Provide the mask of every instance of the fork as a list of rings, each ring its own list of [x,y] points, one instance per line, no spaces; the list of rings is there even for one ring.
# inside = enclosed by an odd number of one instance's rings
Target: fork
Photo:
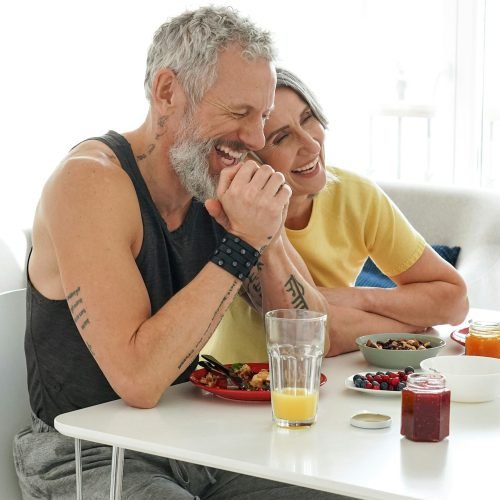
[[[209,366],[220,373],[221,372],[226,376],[230,378],[240,389],[248,390],[249,386],[247,382],[241,377],[235,373],[232,369],[227,367],[211,355],[205,354],[200,355],[206,361],[200,361],[200,365],[208,369]]]

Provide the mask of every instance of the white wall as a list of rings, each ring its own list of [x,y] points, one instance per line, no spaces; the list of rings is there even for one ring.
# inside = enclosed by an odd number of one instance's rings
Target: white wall
[[[2,67],[0,82],[0,132],[2,155],[0,175],[0,213],[3,221],[29,227],[38,196],[46,178],[71,147],[83,139],[114,129],[122,133],[140,125],[147,110],[143,89],[146,52],[155,29],[167,18],[207,2],[152,0],[16,0],[5,0],[0,7],[0,44]],[[369,165],[368,127],[370,110],[376,105],[396,99],[396,83],[402,74],[407,81],[406,98],[414,103],[438,103],[443,118],[434,130],[438,131],[433,153],[445,175],[435,178],[446,183],[453,166],[453,125],[454,53],[456,0],[287,0],[233,0],[225,3],[233,6],[275,34],[281,64],[295,71],[310,85],[324,105],[331,122],[326,151],[328,162],[389,178],[394,175],[394,141],[393,126],[380,130],[377,145],[382,154],[378,160],[379,172]],[[404,171],[415,180],[423,179],[421,124],[410,120],[405,141],[413,144],[406,154],[409,159]],[[483,0],[464,0],[472,6]]]
[[[112,128],[121,132],[137,127],[143,119],[147,110],[143,87],[146,53],[155,30],[167,18],[207,2],[151,0],[101,0],[69,1],[8,0],[0,6],[0,45],[2,53],[3,76],[0,80],[1,135],[3,158],[0,176],[0,212],[4,220],[15,215],[25,226],[30,224],[36,200],[46,178],[70,148],[82,139],[103,133]],[[316,23],[321,1],[310,2],[312,9],[300,16],[300,24],[287,22],[293,2],[242,1],[234,0],[229,3],[275,33],[286,51],[297,58],[297,67],[312,65],[306,46],[319,50],[319,42],[311,39],[311,27]]]

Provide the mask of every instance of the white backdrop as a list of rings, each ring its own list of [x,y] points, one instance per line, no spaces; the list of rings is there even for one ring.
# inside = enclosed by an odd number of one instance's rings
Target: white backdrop
[[[143,87],[146,53],[155,30],[166,19],[189,8],[206,4],[202,2],[153,0],[96,0],[68,1],[7,0],[0,5],[0,44],[2,67],[0,92],[2,163],[0,177],[0,214],[4,223],[10,221],[30,225],[35,204],[44,181],[69,149],[82,139],[114,129],[122,132],[140,126],[147,110]],[[275,33],[288,52],[307,65],[311,58],[305,48],[306,44],[315,51],[315,41],[310,38],[312,25],[317,17],[317,9],[322,2],[312,2],[314,9],[300,16],[301,29],[287,22],[293,2],[245,1],[234,0],[229,3]]]
[[[5,0],[0,6],[0,45],[2,68],[0,83],[0,132],[2,155],[0,175],[0,212],[3,223],[10,222],[26,227],[30,225],[35,205],[44,182],[69,149],[81,140],[114,129],[122,133],[141,125],[147,109],[143,88],[146,53],[155,30],[164,20],[189,8],[210,3],[178,0],[44,0]],[[376,104],[397,99],[396,81],[404,79],[406,87],[406,98],[415,103],[434,103],[437,98],[443,118],[434,129],[439,146],[434,153],[442,170],[437,169],[436,179],[447,181],[453,156],[453,118],[455,0],[306,0],[234,0],[211,2],[230,4],[262,26],[273,32],[278,47],[281,64],[296,72],[308,83],[324,105],[331,124],[326,151],[328,162],[371,174],[368,138],[369,110]],[[420,124],[410,122],[407,134],[413,145],[408,151],[405,171],[410,179],[421,180],[424,142]],[[380,176],[394,176],[394,135],[392,125],[378,134]],[[470,5],[482,0],[466,0]]]

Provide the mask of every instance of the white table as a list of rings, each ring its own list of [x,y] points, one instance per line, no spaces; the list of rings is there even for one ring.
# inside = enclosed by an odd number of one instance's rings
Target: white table
[[[463,499],[486,500],[499,498],[500,398],[492,402],[475,404],[451,403],[450,436],[440,443],[418,443],[407,440],[400,435],[400,396],[388,397],[370,395],[347,389],[344,384],[345,379],[356,372],[370,370],[360,351],[324,360],[322,371],[329,379],[320,391],[318,422],[311,428],[306,430],[289,430],[276,428],[271,424],[271,404],[228,401],[205,393],[188,382],[169,388],[156,408],[145,410],[130,408],[120,400],[60,415],[55,420],[55,428],[63,434],[79,439],[94,441],[114,446],[117,467],[114,486],[120,482],[120,461],[124,449],[134,450],[365,499],[417,499],[456,500]],[[349,423],[351,415],[361,410],[367,410],[389,414],[393,421],[391,428],[375,430],[354,428]],[[439,327],[439,334],[448,341],[443,354],[461,354],[464,348],[449,338],[452,327]],[[119,497],[119,484],[113,494]]]

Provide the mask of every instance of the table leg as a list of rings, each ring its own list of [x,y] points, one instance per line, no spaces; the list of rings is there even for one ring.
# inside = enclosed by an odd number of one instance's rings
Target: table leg
[[[76,500],[82,500],[82,476],[81,453],[81,440],[75,438],[75,457],[76,479]]]
[[[111,481],[110,490],[110,500],[120,500],[121,496],[123,471],[124,449],[119,447],[113,446],[112,459]]]

